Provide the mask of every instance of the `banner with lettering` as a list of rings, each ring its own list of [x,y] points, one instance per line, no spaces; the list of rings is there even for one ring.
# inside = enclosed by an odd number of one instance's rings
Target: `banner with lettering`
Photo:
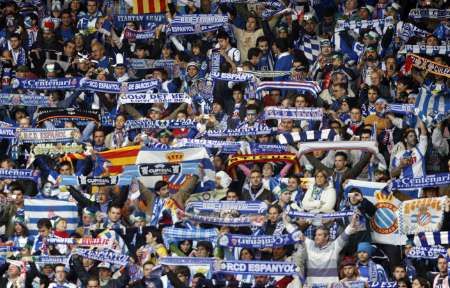
[[[8,105],[15,106],[13,105],[32,106],[48,106],[50,105],[49,98],[45,96],[39,95],[14,94],[0,93],[0,105]]]
[[[167,18],[165,14],[163,13],[156,13],[154,14],[124,14],[114,15],[114,20],[117,22],[122,23],[124,24],[128,22],[149,23],[162,24],[166,24],[167,22]]]
[[[291,234],[271,235],[258,235],[260,236],[248,235],[226,234],[219,237],[218,242],[219,245],[225,247],[240,247],[256,249],[261,249],[269,247],[282,247],[288,245],[294,244],[300,241],[301,232]]]
[[[59,142],[72,142],[74,138],[75,129],[70,128],[52,129],[27,128],[18,128],[17,130],[18,134],[18,138],[19,142],[24,143],[33,143],[38,144],[36,143]]]
[[[160,82],[157,80],[147,80],[131,82],[104,81],[87,79],[80,80],[80,85],[82,89],[98,92],[113,93],[141,92],[145,92],[152,89],[158,89],[160,86]]]
[[[215,271],[223,274],[244,275],[269,275],[273,276],[278,275],[289,275],[291,276],[298,273],[297,267],[294,263],[274,261],[248,261],[230,260],[221,261],[219,268]]]
[[[426,198],[416,199],[404,201],[400,207],[399,212],[399,224],[401,233],[406,234],[415,234],[421,232],[439,231],[442,225],[442,224],[447,197]]]
[[[60,78],[38,79],[26,79],[16,78],[11,81],[11,86],[15,89],[21,89],[44,90],[72,90],[79,87],[80,78]]]

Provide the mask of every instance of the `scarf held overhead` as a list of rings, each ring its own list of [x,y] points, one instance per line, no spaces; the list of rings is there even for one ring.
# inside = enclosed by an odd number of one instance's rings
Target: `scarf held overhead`
[[[262,214],[266,212],[268,207],[266,203],[259,201],[201,201],[197,202],[192,202],[188,203],[186,207],[186,211],[192,211],[192,209],[195,213],[204,212],[222,212],[232,210],[238,211],[241,214]]]
[[[18,128],[18,138],[19,142],[24,143],[35,143],[33,144],[52,142],[72,142],[74,134],[76,130],[71,128],[55,129],[50,129],[28,128]]]
[[[152,120],[147,119],[143,120],[127,120],[124,127],[128,130],[139,129],[167,129],[188,128],[195,128],[198,123],[191,119],[179,120]]]
[[[304,120],[315,120],[320,121],[323,117],[323,112],[321,108],[308,108],[310,107],[302,108],[283,108],[272,106],[265,108],[264,115],[265,120],[274,119],[281,119]]]
[[[450,67],[430,60],[419,56],[414,54],[409,53],[407,56],[405,63],[405,71],[407,72],[411,71],[412,67],[413,66],[419,69],[425,70],[433,74],[450,78]]]
[[[184,93],[142,93],[132,94],[122,94],[119,98],[119,103],[122,104],[148,103],[186,103],[191,104],[191,99],[188,94]]]
[[[39,95],[14,94],[0,93],[0,105],[8,105],[15,106],[13,105],[32,106],[47,106],[47,108],[50,104],[48,97]]]
[[[301,233],[298,232],[293,234],[269,235],[263,235],[259,236],[249,235],[225,234],[219,237],[218,242],[220,246],[227,247],[239,247],[257,249],[261,249],[269,247],[282,247],[287,245],[291,245],[299,242]]]
[[[129,256],[128,255],[118,254],[112,251],[107,250],[103,250],[99,251],[79,248],[77,248],[73,253],[81,256],[87,258],[103,262],[105,262],[117,265],[124,266],[128,265],[129,260]]]

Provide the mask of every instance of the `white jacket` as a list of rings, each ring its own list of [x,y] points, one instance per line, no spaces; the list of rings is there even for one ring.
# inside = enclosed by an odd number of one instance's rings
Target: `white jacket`
[[[308,189],[302,201],[302,205],[305,211],[317,213],[320,212],[330,212],[334,211],[334,207],[336,203],[336,191],[330,183],[326,188],[324,188],[320,196],[320,200],[313,200],[313,190],[316,185],[311,185]]]

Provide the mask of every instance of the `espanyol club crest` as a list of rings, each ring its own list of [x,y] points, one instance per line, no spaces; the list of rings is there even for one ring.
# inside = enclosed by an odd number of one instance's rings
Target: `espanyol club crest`
[[[421,207],[417,216],[417,222],[419,226],[425,226],[431,223],[432,218],[431,214],[429,212],[427,207],[423,206],[424,207]]]
[[[370,221],[371,228],[376,232],[382,234],[390,234],[394,232],[398,229],[398,218],[396,212],[398,208],[392,201],[393,195],[386,196],[380,192],[376,192],[375,196],[379,202],[375,205],[377,209],[374,215]]]
[[[222,235],[219,239],[219,245],[222,246],[228,246],[229,240],[228,236],[226,235]]]

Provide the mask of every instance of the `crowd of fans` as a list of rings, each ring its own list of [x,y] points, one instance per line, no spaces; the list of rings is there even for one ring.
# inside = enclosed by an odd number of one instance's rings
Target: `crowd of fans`
[[[441,255],[436,259],[413,259],[405,256],[414,245],[411,234],[407,243],[379,244],[372,240],[370,220],[378,209],[357,186],[348,191],[343,188],[350,179],[386,183],[394,179],[450,172],[449,146],[450,124],[447,115],[419,115],[416,110],[401,114],[389,108],[391,104],[416,104],[424,90],[448,98],[448,77],[417,68],[407,69],[405,45],[445,46],[443,52],[413,51],[418,55],[445,66],[449,64],[448,16],[416,20],[409,17],[410,10],[449,9],[447,0],[412,0],[266,1],[171,0],[161,22],[153,23],[118,21],[117,15],[131,15],[137,1],[115,0],[19,0],[0,2],[0,66],[2,100],[16,94],[46,96],[49,103],[46,107],[1,102],[0,119],[2,128],[76,128],[75,144],[82,147],[83,158],[68,157],[70,153],[36,153],[35,143],[23,143],[12,137],[0,139],[1,169],[32,169],[40,173],[37,181],[1,176],[0,185],[1,247],[17,247],[15,251],[2,252],[0,287],[240,287],[365,287],[379,283],[387,287],[449,287],[447,255]],[[134,179],[130,185],[62,185],[61,176],[107,176],[108,167],[98,167],[98,153],[138,145],[174,151],[190,140],[223,140],[241,145],[232,153],[206,145],[216,178],[206,179],[204,165],[198,165],[181,186],[174,185],[166,178],[150,186]],[[120,93],[61,87],[57,89],[34,89],[14,84],[18,80],[71,78],[125,83],[146,80],[157,80],[159,84],[151,93],[185,93],[190,100],[182,103],[119,103]],[[182,212],[193,195],[206,193],[215,201],[260,201],[268,205],[258,226],[236,227],[191,221]],[[159,263],[167,256],[186,257],[212,257],[216,260],[275,261],[294,263],[297,268],[293,275],[247,275],[214,273],[200,265],[167,265]],[[165,239],[163,229],[167,227],[205,229],[217,228],[219,234],[266,235],[301,234],[295,243],[279,247],[245,248],[219,246],[217,240]],[[70,253],[78,245],[50,244],[48,238],[95,239],[107,231],[115,231],[114,247],[130,258],[125,266]],[[59,216],[37,219],[37,235],[30,232],[29,222],[24,211],[26,199],[58,199],[78,203],[79,217],[76,231],[67,231],[68,220]],[[337,136],[327,141],[364,142],[375,141],[377,150],[328,148],[299,155],[298,150],[307,139],[283,144],[278,137],[308,131],[322,132],[329,129]],[[210,14],[226,16],[227,22],[213,30],[182,35],[170,34],[170,23],[177,15]],[[265,109],[273,106],[291,111],[320,108],[322,119],[299,120],[290,116],[267,119]],[[127,121],[143,119],[173,121],[190,119],[196,122],[196,127],[164,127],[128,129]],[[49,118],[41,122],[41,111],[50,107],[81,115],[81,111],[96,111],[97,121]],[[233,155],[293,153],[296,161],[259,161],[230,165]],[[445,196],[449,192],[448,186],[425,187],[415,194],[391,191],[398,200]],[[356,210],[352,217],[327,219],[287,217],[288,208],[315,214]],[[381,20],[389,18],[392,22],[336,31],[339,20]],[[66,263],[38,263],[32,256],[71,256]],[[313,80],[320,88],[318,93],[300,89],[285,89],[291,82],[311,84]],[[124,35],[127,31],[152,31],[152,37],[142,40]],[[252,73],[251,81],[228,81],[219,75],[246,75]],[[274,87],[255,91],[262,81],[273,81]],[[285,8],[267,16],[273,1]],[[258,131],[271,128],[272,133],[239,134],[239,131]],[[208,137],[207,131],[225,131],[221,138]],[[441,231],[448,231],[448,212],[446,208]],[[178,209],[166,208],[171,200]],[[282,145],[282,152],[269,149]]]

